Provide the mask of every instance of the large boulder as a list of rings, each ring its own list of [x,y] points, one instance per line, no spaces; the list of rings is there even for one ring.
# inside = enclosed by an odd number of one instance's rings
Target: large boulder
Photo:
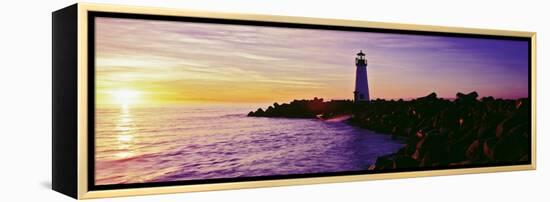
[[[456,102],[461,103],[469,103],[477,101],[478,93],[474,91],[473,92],[466,94],[464,94],[460,92],[456,94]]]
[[[395,157],[395,167],[398,168],[414,168],[418,166],[418,161],[417,161],[413,159],[409,156],[403,155],[399,155]]]
[[[386,155],[388,156],[384,156],[378,157],[374,166],[375,168],[375,170],[392,169],[394,169],[396,168],[396,164],[395,163],[392,155]]]
[[[521,136],[513,135],[509,135],[503,137],[498,140],[494,147],[493,152],[493,156],[496,162],[512,162],[517,161],[529,152],[528,149],[529,142]]]
[[[476,141],[472,142],[466,151],[466,153],[465,155],[468,160],[473,161],[478,160],[480,157],[482,153],[482,146],[479,140],[474,140]]]
[[[416,100],[419,101],[434,101],[438,100],[437,95],[435,92],[433,92],[428,95],[424,97],[417,98]]]

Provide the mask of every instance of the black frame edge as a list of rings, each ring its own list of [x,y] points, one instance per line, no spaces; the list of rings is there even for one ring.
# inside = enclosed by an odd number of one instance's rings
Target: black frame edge
[[[78,198],[77,161],[77,137],[78,133],[77,128],[77,74],[78,70],[77,57],[78,52],[77,48],[78,30],[78,5],[74,4],[65,8],[59,10],[52,13],[52,180],[52,189],[73,198]]]

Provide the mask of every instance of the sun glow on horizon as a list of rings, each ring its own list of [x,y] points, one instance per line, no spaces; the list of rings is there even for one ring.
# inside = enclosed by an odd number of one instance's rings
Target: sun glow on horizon
[[[129,107],[127,106],[138,104],[141,102],[141,98],[142,92],[140,91],[128,89],[121,89],[117,90],[111,91],[108,93],[110,94],[112,98],[114,103],[118,104],[124,107]]]

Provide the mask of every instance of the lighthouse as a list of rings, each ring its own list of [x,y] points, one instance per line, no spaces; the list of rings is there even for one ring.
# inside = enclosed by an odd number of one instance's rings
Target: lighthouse
[[[361,50],[357,55],[355,59],[356,67],[356,78],[355,83],[354,100],[355,102],[368,101],[370,100],[368,83],[367,70],[367,60],[365,59],[365,55]]]

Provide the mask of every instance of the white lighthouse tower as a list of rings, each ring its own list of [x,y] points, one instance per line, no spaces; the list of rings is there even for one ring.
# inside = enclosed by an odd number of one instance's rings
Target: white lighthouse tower
[[[355,58],[356,68],[356,78],[354,96],[354,102],[368,101],[370,100],[368,83],[367,74],[367,60],[365,59],[365,55],[361,50],[357,55],[356,60]]]

